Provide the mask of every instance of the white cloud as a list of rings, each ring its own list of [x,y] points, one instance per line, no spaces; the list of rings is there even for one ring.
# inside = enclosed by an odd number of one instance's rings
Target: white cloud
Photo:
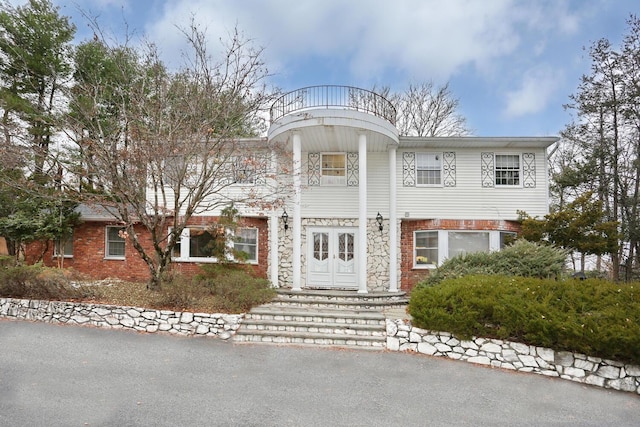
[[[548,67],[538,67],[525,73],[519,87],[512,91],[506,92],[506,106],[504,110],[504,115],[509,118],[519,117],[525,115],[537,113],[545,109],[558,89],[561,85],[562,77],[560,73]]]
[[[345,70],[353,76],[374,76],[389,70],[400,71],[410,78],[445,80],[464,67],[473,67],[479,70],[488,70],[496,60],[517,51],[525,30],[533,31],[551,25],[549,13],[562,12],[567,18],[562,22],[570,22],[571,15],[564,9],[536,3],[529,4],[512,0],[495,0],[488,2],[469,0],[450,0],[445,2],[436,0],[390,2],[386,0],[365,1],[323,0],[323,2],[275,0],[267,1],[178,0],[166,2],[160,19],[147,25],[146,29],[151,39],[157,41],[169,57],[175,57],[183,43],[174,25],[185,25],[193,13],[198,22],[208,27],[211,40],[223,37],[236,25],[265,47],[268,63],[282,69],[309,58],[331,58],[343,63]]]

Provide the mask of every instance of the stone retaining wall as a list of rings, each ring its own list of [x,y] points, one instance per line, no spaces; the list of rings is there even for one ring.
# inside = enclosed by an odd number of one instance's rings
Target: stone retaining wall
[[[69,324],[94,326],[113,329],[128,329],[144,332],[165,332],[183,335],[216,336],[223,339],[229,339],[240,326],[243,315],[235,314],[217,314],[182,312],[95,304],[0,298],[0,317]]]
[[[530,346],[525,344],[494,339],[476,338],[469,340],[459,340],[450,333],[429,331],[417,328],[403,320],[387,319],[387,349],[395,351],[414,351],[433,356],[440,356],[489,366],[539,374],[566,379],[582,383],[640,394],[640,366],[629,365],[609,360],[540,347]]]

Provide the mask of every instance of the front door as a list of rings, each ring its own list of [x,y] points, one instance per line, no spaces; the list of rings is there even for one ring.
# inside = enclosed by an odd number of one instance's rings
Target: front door
[[[307,282],[307,286],[312,287],[328,288],[357,289],[357,273],[356,228],[313,228],[309,229],[308,244],[309,251],[308,256],[309,264]]]

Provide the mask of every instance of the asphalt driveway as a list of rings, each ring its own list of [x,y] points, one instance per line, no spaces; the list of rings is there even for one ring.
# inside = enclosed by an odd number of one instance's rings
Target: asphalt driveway
[[[414,354],[232,344],[218,339],[182,337],[4,320],[0,320],[0,426],[327,426],[526,425],[640,426],[640,395],[611,391],[531,374],[521,374]]]

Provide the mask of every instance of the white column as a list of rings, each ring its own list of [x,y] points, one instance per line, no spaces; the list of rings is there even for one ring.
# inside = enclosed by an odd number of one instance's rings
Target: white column
[[[359,157],[359,217],[358,240],[358,253],[359,257],[358,262],[358,293],[367,293],[367,263],[368,259],[367,252],[367,142],[366,135],[362,134],[359,137],[358,153]]]
[[[269,232],[270,268],[270,280],[273,288],[279,286],[278,280],[279,272],[279,248],[278,244],[279,236],[279,217],[278,212],[274,211],[270,218],[269,226],[270,234]]]
[[[390,182],[389,192],[389,246],[390,244],[389,253],[390,258],[389,263],[389,275],[390,281],[389,288],[389,292],[398,292],[398,269],[397,248],[398,244],[397,227],[397,210],[396,163],[396,146],[389,149],[389,184]]]
[[[292,290],[297,291],[301,291],[301,156],[301,139],[299,134],[293,134],[293,179],[294,193],[292,226],[290,232],[293,233],[292,240],[293,247],[292,272]]]

